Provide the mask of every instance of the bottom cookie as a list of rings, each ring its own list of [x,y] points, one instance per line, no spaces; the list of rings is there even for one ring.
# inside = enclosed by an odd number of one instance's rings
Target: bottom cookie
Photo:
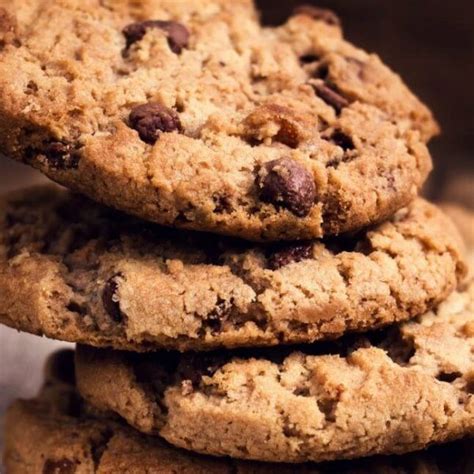
[[[93,417],[87,407],[80,400],[69,376],[73,372],[71,352],[62,352],[55,355],[49,363],[48,380],[42,392],[36,399],[15,402],[8,411],[6,419],[6,444],[4,459],[7,474],[87,474],[91,473],[172,474],[268,474],[277,472],[283,474],[297,473],[310,474],[326,473],[355,474],[372,473],[376,474],[393,473],[402,474],[455,472],[459,474],[470,474],[474,471],[473,440],[441,447],[433,448],[425,452],[398,457],[378,457],[355,461],[317,465],[306,464],[297,466],[280,464],[270,464],[232,460],[228,458],[213,458],[188,452],[172,447],[162,440],[143,435],[111,419]]]

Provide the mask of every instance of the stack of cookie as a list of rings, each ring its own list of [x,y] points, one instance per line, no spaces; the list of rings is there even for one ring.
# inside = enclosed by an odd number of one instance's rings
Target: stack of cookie
[[[46,386],[36,400],[14,403],[7,418],[5,462],[9,472],[77,473],[87,472],[295,472],[292,467],[247,463],[239,460],[290,463],[315,462],[409,452],[474,433],[474,286],[464,283],[463,244],[454,226],[441,210],[416,196],[432,167],[426,143],[439,130],[430,112],[380,60],[343,40],[339,19],[330,11],[302,6],[279,28],[262,27],[251,0],[148,0],[141,2],[97,0],[0,0],[0,148],[9,156],[29,164],[72,191],[49,185],[4,196],[0,205],[0,321],[20,330],[77,343],[74,375],[69,353],[54,357],[48,366]],[[320,472],[318,467],[306,465],[301,472]],[[221,460],[192,453],[229,457]]]

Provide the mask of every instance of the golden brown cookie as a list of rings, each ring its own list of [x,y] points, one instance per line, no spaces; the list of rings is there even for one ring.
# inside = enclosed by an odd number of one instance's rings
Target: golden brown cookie
[[[13,193],[0,200],[0,321],[17,329],[54,338],[97,346],[144,351],[166,347],[180,350],[296,343],[335,338],[348,331],[361,331],[419,316],[446,298],[463,278],[465,271],[460,238],[451,222],[435,207],[420,199],[394,215],[389,221],[357,234],[324,241],[311,241],[262,247],[245,242],[205,234],[171,230],[132,218],[57,188],[43,187]]]
[[[474,210],[454,203],[442,203],[441,206],[442,210],[452,219],[459,231],[466,245],[467,250],[466,257],[467,262],[470,269],[470,274],[474,277]]]
[[[79,346],[76,355],[76,374],[79,393],[95,407],[117,413],[140,431],[160,435],[174,445],[202,453],[265,461],[296,462],[335,460],[381,454],[397,454],[420,450],[432,444],[474,435],[474,282],[467,290],[450,296],[436,311],[385,331],[344,338],[336,343],[310,345],[295,349],[274,348],[258,351],[193,354],[160,353],[141,355]]]
[[[132,474],[266,474],[276,473],[291,474],[296,472],[304,474],[389,474],[438,474],[453,472],[460,474],[472,473],[474,459],[471,455],[473,443],[468,441],[443,447],[436,447],[424,452],[398,457],[376,457],[363,460],[315,465],[301,465],[269,464],[203,456],[175,448],[160,439],[140,434],[108,418],[96,419],[87,414],[88,410],[79,403],[73,387],[64,383],[62,373],[59,380],[50,376],[47,385],[40,396],[33,400],[15,402],[9,409],[6,420],[6,448],[4,454],[4,463],[8,474],[113,474],[125,472]],[[64,353],[53,357],[53,365],[57,365],[54,359],[59,356],[62,360]]]
[[[348,231],[383,220],[414,199],[430,170],[431,161],[424,142],[438,130],[430,112],[380,60],[345,41],[335,19],[299,11],[278,28],[263,28],[250,0],[196,0],[189,2],[150,0],[139,2],[91,0],[0,0],[0,149],[16,159],[34,166],[56,181],[112,207],[164,225],[220,233],[256,240],[308,239]]]

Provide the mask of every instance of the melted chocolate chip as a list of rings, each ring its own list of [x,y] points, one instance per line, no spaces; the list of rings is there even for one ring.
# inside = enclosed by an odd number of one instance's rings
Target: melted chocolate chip
[[[58,141],[54,141],[47,144],[44,148],[43,153],[50,167],[60,170],[77,169],[79,161],[79,155],[73,150],[71,145]]]
[[[310,242],[296,242],[294,243],[281,245],[271,252],[267,260],[268,267],[273,270],[276,270],[289,264],[299,262],[303,260],[310,259],[313,257],[313,244]]]
[[[110,317],[116,322],[122,322],[122,313],[120,309],[120,304],[117,298],[118,283],[117,283],[116,279],[122,275],[118,274],[108,280],[105,285],[102,294],[102,302],[105,310]]]
[[[166,132],[181,131],[181,125],[179,117],[174,110],[157,103],[147,103],[135,107],[130,113],[129,120],[131,127],[137,131],[141,139],[145,142],[152,145],[156,143],[161,133]]]
[[[342,24],[339,18],[332,10],[321,8],[311,5],[300,5],[293,10],[293,15],[305,15],[319,21],[322,21],[330,25],[339,26]]]
[[[74,474],[76,471],[76,463],[68,459],[53,460],[49,459],[45,461],[43,468],[43,474]]]
[[[341,112],[343,108],[349,106],[349,101],[337,92],[332,88],[326,84],[322,83],[314,84],[313,83],[313,87],[317,95],[324,101],[335,109],[337,113]]]
[[[316,188],[312,174],[303,166],[291,158],[282,158],[268,162],[263,166],[266,173],[263,177],[259,175],[258,184],[260,191],[260,196],[262,200],[287,209],[300,218],[308,215],[313,205],[316,195]]]
[[[461,377],[462,377],[462,373],[457,371],[450,372],[446,372],[442,371],[437,375],[436,379],[442,382],[451,383],[452,383],[457,379]]]
[[[170,49],[176,54],[180,54],[183,48],[187,48],[189,40],[189,33],[186,27],[180,23],[172,21],[149,20],[147,21],[133,23],[127,26],[123,29],[123,33],[126,39],[126,47],[128,48],[133,44],[141,40],[145,35],[148,29],[157,28],[165,32],[167,36]]]

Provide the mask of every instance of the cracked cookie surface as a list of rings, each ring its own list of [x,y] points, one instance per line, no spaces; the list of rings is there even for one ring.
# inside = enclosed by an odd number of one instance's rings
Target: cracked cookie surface
[[[464,291],[452,294],[435,312],[427,313],[416,321],[396,325],[388,330],[344,338],[336,343],[315,344],[293,349],[275,348],[233,353],[187,354],[159,353],[141,355],[79,346],[76,353],[76,372],[79,392],[94,406],[117,413],[142,432],[160,435],[176,446],[203,453],[266,461],[295,462],[335,460],[381,454],[398,454],[422,449],[432,444],[474,435],[474,283]]]
[[[73,342],[141,351],[163,348],[183,350],[309,342],[320,339],[333,339],[348,331],[361,331],[416,317],[446,298],[463,278],[466,271],[462,256],[463,246],[454,226],[436,207],[420,199],[394,215],[391,220],[358,234],[321,241],[293,242],[264,247],[244,241],[199,233],[173,230],[133,218],[58,188],[45,186],[12,193],[0,201],[0,321],[17,329]]]
[[[299,11],[278,28],[261,27],[251,0],[196,0],[189,2],[150,0],[139,2],[86,0],[43,1],[0,0],[0,148],[8,155],[36,167],[56,181],[115,208],[164,225],[221,233],[253,240],[309,239],[349,231],[383,220],[414,199],[431,168],[431,159],[424,143],[438,129],[429,111],[380,60],[345,41],[334,17],[313,15]]]
[[[452,220],[458,229],[466,245],[467,251],[466,258],[469,268],[471,277],[474,277],[474,210],[455,203],[444,202],[446,203],[441,203],[441,208]]]
[[[74,370],[72,363],[72,353],[60,352],[52,356],[48,365],[54,367],[60,366],[62,373],[54,374],[48,369],[46,384],[39,396],[32,400],[19,400],[9,408],[6,419],[6,448],[4,452],[4,464],[9,474],[39,473],[48,474],[58,473],[97,474],[124,472],[135,474],[170,474],[174,473],[187,474],[270,474],[276,472],[284,474],[294,474],[295,465],[274,464],[233,460],[228,458],[213,458],[192,453],[175,448],[158,438],[143,435],[100,413],[93,414],[78,398],[69,376]],[[376,474],[412,474],[416,472],[445,472],[445,468],[449,467],[449,472],[466,473],[472,471],[473,463],[469,456],[472,451],[472,442],[467,441],[399,457],[374,457],[362,460],[315,465],[311,464],[299,465],[298,472],[309,474],[339,473],[344,474],[363,474],[369,472]]]

